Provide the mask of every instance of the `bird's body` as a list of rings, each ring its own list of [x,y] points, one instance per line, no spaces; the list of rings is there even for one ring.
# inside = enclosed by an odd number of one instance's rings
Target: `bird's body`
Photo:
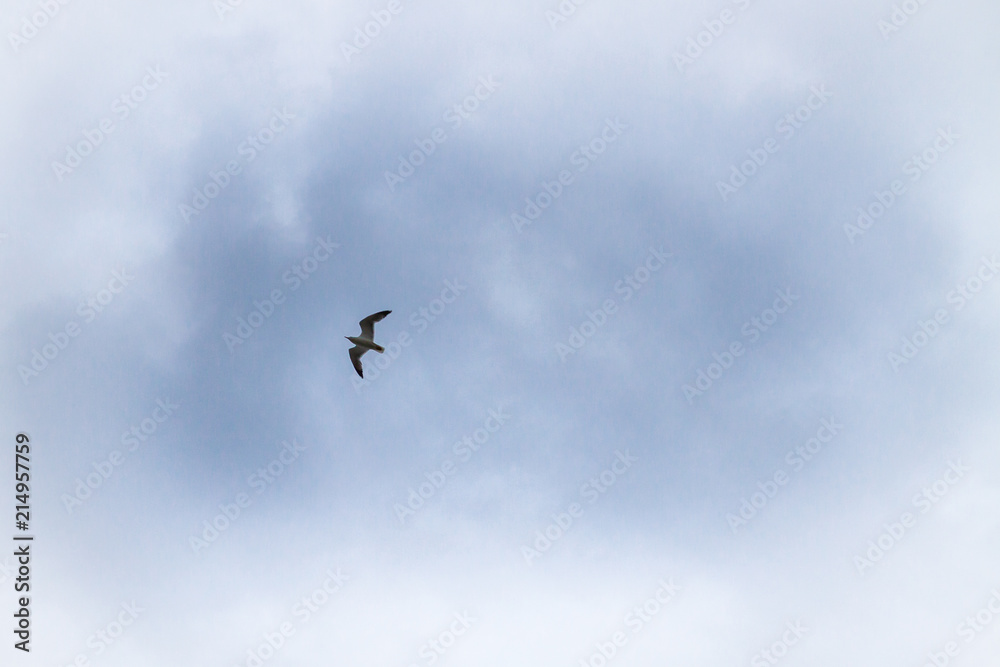
[[[361,335],[356,337],[345,336],[345,338],[354,344],[349,353],[353,365],[359,376],[363,378],[363,369],[361,361],[361,357],[367,350],[373,350],[380,353],[384,353],[384,348],[374,342],[374,323],[379,321],[391,313],[390,309],[370,315],[359,322],[361,329]]]
[[[344,337],[357,346],[375,351],[380,353],[384,352],[384,347],[374,343],[373,341],[358,337]]]

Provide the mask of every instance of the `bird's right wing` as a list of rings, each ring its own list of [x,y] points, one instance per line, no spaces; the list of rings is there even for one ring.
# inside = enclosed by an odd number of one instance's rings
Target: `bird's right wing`
[[[354,346],[348,351],[353,365],[359,376],[363,378],[363,368],[361,360],[362,355],[364,354],[366,350],[358,346]]]
[[[370,340],[374,340],[374,323],[380,321],[389,314],[391,313],[391,310],[386,310],[371,315],[365,318],[360,321],[361,331],[361,337],[366,338]]]

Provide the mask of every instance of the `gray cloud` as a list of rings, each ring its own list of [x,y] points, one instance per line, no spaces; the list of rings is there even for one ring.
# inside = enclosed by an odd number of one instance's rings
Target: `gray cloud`
[[[0,110],[5,151],[0,247],[3,280],[4,422],[34,442],[31,499],[37,543],[32,650],[53,662],[248,664],[250,650],[266,663],[425,664],[459,613],[476,619],[435,662],[579,663],[626,633],[611,662],[750,662],[782,640],[790,622],[808,628],[782,661],[819,665],[923,661],[955,640],[958,663],[977,664],[997,651],[989,623],[968,642],[958,625],[987,606],[996,585],[994,406],[998,283],[984,279],[974,298],[953,297],[1000,248],[996,226],[995,9],[983,3],[924,6],[888,34],[895,5],[525,3],[399,3],[267,6],[244,1],[222,14],[212,1],[157,8],[67,3],[1,59],[13,102]],[[385,308],[379,342],[410,340],[395,356],[366,355],[366,384],[357,387],[346,352],[360,316]],[[971,470],[925,513],[912,500],[959,458]],[[655,593],[665,578],[682,590],[635,633],[626,618]],[[404,523],[394,509],[447,462],[457,467]],[[511,417],[466,460],[459,445],[499,408]],[[301,607],[339,567],[350,578],[306,619]],[[833,416],[844,428],[807,462],[797,451]],[[553,524],[559,537],[530,567],[520,549]],[[7,32],[19,32],[46,3],[20,2],[8,15]],[[637,460],[590,502],[617,450]],[[863,574],[854,560],[888,532],[894,544]],[[959,137],[917,173],[912,167],[947,127]],[[844,230],[875,202],[886,208],[853,243]],[[115,629],[123,603],[143,609],[112,643],[94,638]],[[636,288],[652,247],[673,255]],[[69,174],[53,169],[84,142],[94,145]],[[921,346],[916,336],[941,308],[949,318]],[[728,519],[745,501],[757,511],[734,532]],[[832,95],[785,125],[821,85]],[[783,289],[798,296],[784,313],[767,314]],[[339,246],[306,274],[319,240]],[[158,398],[180,406],[162,423],[154,419]],[[891,530],[907,511],[917,519],[897,540]],[[272,465],[293,440],[302,448],[296,459]],[[518,230],[510,215],[527,216],[532,201],[539,215]],[[439,301],[448,281],[464,287],[452,302]],[[67,511],[81,481],[92,494]],[[625,128],[597,141],[609,121]],[[583,512],[560,527],[572,502]]]

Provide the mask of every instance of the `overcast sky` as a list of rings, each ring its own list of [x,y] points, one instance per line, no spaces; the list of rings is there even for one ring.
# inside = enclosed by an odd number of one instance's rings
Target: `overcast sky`
[[[1000,8],[984,0],[826,3],[785,1],[468,3],[439,1],[99,3],[13,0],[4,14],[0,260],[3,281],[0,511],[14,529],[14,435],[31,437],[31,656],[15,650],[8,630],[3,664],[195,666],[658,665],[984,665],[1000,651],[1000,456],[997,451],[1000,312],[1000,134],[997,130]],[[375,330],[385,354],[366,353],[362,381],[346,354],[361,317],[391,309]],[[0,556],[3,614],[17,609],[13,546]]]

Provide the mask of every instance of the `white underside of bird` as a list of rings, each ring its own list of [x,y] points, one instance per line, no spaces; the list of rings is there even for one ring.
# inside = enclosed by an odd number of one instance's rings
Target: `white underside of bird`
[[[379,321],[391,313],[390,309],[370,315],[359,322],[361,329],[361,335],[356,337],[345,336],[345,338],[354,344],[349,353],[352,363],[359,376],[363,378],[363,369],[361,361],[361,357],[369,350],[373,350],[380,353],[384,353],[384,348],[374,342],[374,323]]]

